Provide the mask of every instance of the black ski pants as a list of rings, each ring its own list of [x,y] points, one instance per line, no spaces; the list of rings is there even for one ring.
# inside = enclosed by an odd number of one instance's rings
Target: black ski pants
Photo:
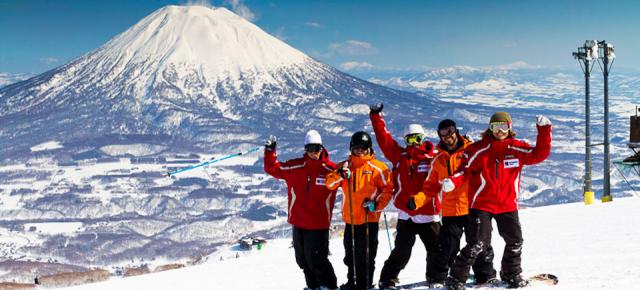
[[[378,223],[367,223],[369,224],[355,225],[355,236],[352,236],[351,230],[351,224],[345,224],[343,243],[345,248],[345,256],[343,261],[348,268],[348,280],[347,285],[349,285],[350,289],[357,289],[359,290],[370,289],[373,284],[373,276],[375,268],[375,258],[377,253],[378,243]],[[367,226],[368,228],[369,250],[368,248],[369,264],[368,275],[369,281],[366,281],[366,241],[367,237],[366,232]],[[353,279],[353,256],[352,237],[355,239],[355,266],[356,280]]]
[[[335,275],[334,270],[328,258],[329,250],[329,229],[315,230],[302,229],[293,225],[292,234],[296,261],[298,265],[304,272],[307,287],[313,289],[323,286],[333,289],[337,288],[337,279]]]
[[[380,283],[386,283],[393,280],[397,280],[401,270],[403,270],[409,261],[414,243],[418,234],[427,251],[426,268],[426,278],[431,281],[435,274],[434,263],[434,259],[438,250],[438,237],[440,230],[440,222],[422,223],[416,223],[410,220],[398,220],[397,227],[397,234],[395,240],[395,245],[389,257],[385,262],[381,272]]]
[[[470,209],[470,216],[471,221],[469,224],[470,237],[469,242],[460,252],[453,264],[450,274],[455,280],[465,282],[469,276],[469,271],[471,266],[483,251],[487,250],[491,240],[492,225],[491,225],[492,219],[495,219],[500,236],[505,240],[505,247],[502,260],[500,276],[502,280],[508,280],[518,275],[522,272],[521,265],[521,254],[523,242],[521,227],[517,210],[512,212],[497,214],[493,214],[482,210]]]
[[[447,277],[449,269],[452,265],[460,249],[460,243],[463,232],[465,235],[466,244],[470,244],[470,228],[468,224],[470,221],[469,215],[461,216],[443,217],[442,222],[442,226],[440,230],[439,241],[440,250],[434,259],[435,261],[434,266],[435,270],[434,281],[444,281]],[[493,249],[489,243],[481,253],[480,252],[472,267],[474,271],[475,277],[478,284],[484,283],[490,279],[496,277],[496,272],[493,267],[493,262],[494,254]]]

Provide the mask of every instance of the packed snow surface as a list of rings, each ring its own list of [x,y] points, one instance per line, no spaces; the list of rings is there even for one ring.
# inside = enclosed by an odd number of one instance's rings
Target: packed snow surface
[[[525,239],[522,262],[525,276],[541,273],[552,273],[559,277],[560,282],[557,286],[536,285],[526,289],[633,289],[640,281],[640,251],[637,246],[640,242],[640,198],[620,198],[608,203],[597,202],[589,206],[579,203],[524,209],[519,211]],[[171,289],[301,289],[305,287],[302,271],[296,265],[290,239],[269,241],[262,250],[240,251],[237,259],[232,248],[217,253],[221,260],[214,255],[204,264],[171,271],[127,278],[113,278],[105,282],[70,288],[92,290],[105,289],[147,289],[152,290]],[[406,269],[400,273],[401,285],[424,281],[426,253],[418,241]],[[336,271],[339,283],[346,282],[346,266],[341,262],[344,252],[341,239],[336,237],[330,242],[331,254],[330,259]],[[380,230],[378,251],[376,262],[375,280],[377,280],[382,266],[390,251],[385,231]],[[494,264],[498,272],[504,244],[495,229],[493,243],[496,255]]]

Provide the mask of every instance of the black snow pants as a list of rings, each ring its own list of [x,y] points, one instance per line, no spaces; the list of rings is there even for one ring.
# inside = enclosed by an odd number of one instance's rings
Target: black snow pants
[[[470,237],[469,242],[460,252],[453,264],[450,275],[456,280],[464,282],[468,279],[470,267],[474,264],[480,253],[486,250],[490,244],[492,228],[491,222],[493,217],[496,221],[499,234],[505,241],[505,247],[502,260],[500,276],[502,280],[508,280],[518,275],[522,272],[521,265],[521,254],[523,242],[521,227],[517,210],[512,212],[497,214],[493,214],[482,210],[471,209],[469,215],[471,220],[469,224],[470,230]]]
[[[315,230],[302,229],[293,225],[292,234],[296,261],[298,265],[304,272],[307,287],[313,289],[323,286],[333,289],[337,288],[337,279],[335,275],[333,267],[328,259],[329,249],[329,229]]]
[[[401,270],[403,270],[409,261],[414,243],[416,239],[417,234],[427,250],[426,271],[426,276],[427,280],[433,280],[435,273],[434,262],[438,249],[438,237],[440,230],[440,222],[420,223],[416,223],[410,220],[400,220],[399,218],[396,229],[397,231],[394,248],[389,257],[385,262],[380,277],[380,282],[384,284],[390,281],[397,280]]]
[[[447,277],[449,269],[452,265],[460,249],[460,240],[464,232],[467,244],[470,244],[470,228],[468,224],[470,220],[468,215],[459,216],[443,217],[442,226],[440,230],[439,241],[440,250],[434,260],[435,273],[433,277],[435,281],[445,281]],[[472,267],[474,272],[477,283],[481,284],[496,276],[496,273],[493,267],[493,262],[494,254],[490,242],[476,259]]]
[[[345,251],[344,263],[348,269],[348,282],[346,283],[349,287],[349,289],[357,289],[359,290],[370,289],[373,284],[372,284],[375,267],[375,258],[377,253],[378,243],[378,223],[367,223],[369,224],[355,225],[355,255],[356,281],[353,280],[353,254],[352,241],[351,224],[345,224],[343,240]],[[369,249],[369,264],[368,275],[369,281],[366,281],[366,246],[366,229],[368,225]]]

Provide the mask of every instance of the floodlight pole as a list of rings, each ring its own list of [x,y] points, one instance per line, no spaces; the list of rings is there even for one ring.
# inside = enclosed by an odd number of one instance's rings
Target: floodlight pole
[[[612,53],[612,45],[610,51],[609,44],[605,40],[598,42],[598,46],[603,50],[601,57],[603,61],[604,89],[604,160],[604,187],[603,191],[602,202],[607,202],[612,201],[610,178],[610,153],[609,130],[609,111],[608,88],[608,81],[610,66],[610,57]]]
[[[578,51],[573,53],[574,58],[576,58],[584,73],[585,79],[585,169],[583,185],[583,190],[584,200],[586,204],[593,204],[594,194],[592,188],[592,174],[591,139],[590,116],[590,75],[592,67],[592,59],[589,54],[589,48],[586,42],[584,46],[578,48]]]

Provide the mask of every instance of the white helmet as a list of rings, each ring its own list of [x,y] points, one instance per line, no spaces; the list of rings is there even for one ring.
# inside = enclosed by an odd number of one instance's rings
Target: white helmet
[[[322,144],[322,140],[320,134],[315,130],[311,130],[307,132],[305,138],[305,145],[308,144]]]
[[[420,134],[424,135],[424,130],[422,126],[418,124],[410,124],[404,128],[404,136],[416,134]]]

